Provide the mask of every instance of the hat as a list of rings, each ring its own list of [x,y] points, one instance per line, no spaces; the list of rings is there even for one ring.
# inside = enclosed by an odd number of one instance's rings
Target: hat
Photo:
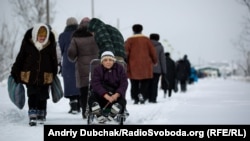
[[[66,22],[66,24],[67,26],[72,25],[77,25],[78,23],[76,19],[77,18],[71,17],[69,17]]]
[[[141,33],[142,29],[143,31],[143,26],[140,24],[134,24],[132,28],[135,34],[136,33]]]
[[[46,27],[42,26],[41,26],[38,31],[38,32],[37,36],[42,37],[46,37],[47,35],[47,31]]]
[[[114,54],[110,51],[104,51],[101,56],[101,61],[102,63],[105,58],[111,58],[114,62],[116,60]]]
[[[169,51],[168,53],[167,51],[165,54],[166,57],[169,57],[170,55]]]
[[[87,26],[90,20],[88,17],[86,17],[81,20],[80,25],[81,27],[86,26]]]
[[[159,41],[160,38],[159,34],[153,33],[151,34],[150,35],[150,39],[153,40]]]

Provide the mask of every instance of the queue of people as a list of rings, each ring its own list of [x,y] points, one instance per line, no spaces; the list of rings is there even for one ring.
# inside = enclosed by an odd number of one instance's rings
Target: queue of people
[[[135,104],[145,104],[147,100],[150,103],[157,103],[158,89],[159,81],[165,96],[172,97],[172,90],[177,93],[178,89],[178,84],[180,84],[180,91],[183,92],[187,91],[187,81],[190,74],[191,65],[186,55],[181,59],[176,62],[170,58],[170,52],[165,52],[163,46],[160,41],[160,35],[156,33],[152,33],[148,36],[143,34],[143,25],[135,23],[132,27],[133,34],[125,40],[118,29],[104,22],[97,18],[91,18],[85,17],[79,22],[73,17],[69,17],[66,21],[66,25],[64,30],[59,36],[58,43],[55,36],[50,29],[51,27],[45,24],[36,24],[25,33],[19,52],[13,65],[11,70],[11,74],[16,82],[25,84],[27,86],[29,125],[35,126],[38,120],[46,121],[47,109],[47,99],[49,99],[49,89],[55,76],[61,73],[63,79],[64,89],[64,97],[69,99],[70,110],[67,112],[73,114],[82,113],[82,119],[87,119],[87,111],[98,111],[98,108],[104,107],[106,102],[110,102],[111,111],[116,111],[116,114],[126,110],[126,93],[128,86],[127,80],[130,80],[131,87],[130,91],[131,97]],[[101,64],[93,74],[93,81],[90,81],[90,71],[93,71],[89,66],[92,59],[100,59]],[[55,47],[60,46],[60,53],[63,59],[58,61],[58,52]],[[120,66],[116,61],[122,61],[126,63],[126,68]],[[89,96],[89,92],[95,93],[95,96],[91,96],[91,102],[88,102]],[[62,71],[58,71],[58,63],[62,67]]]

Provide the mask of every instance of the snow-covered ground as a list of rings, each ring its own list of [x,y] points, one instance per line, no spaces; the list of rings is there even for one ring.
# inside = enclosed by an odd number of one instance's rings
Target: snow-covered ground
[[[192,85],[188,85],[188,91],[185,93],[178,92],[173,94],[172,98],[163,98],[163,91],[159,88],[158,99],[158,103],[155,104],[146,102],[144,105],[134,105],[130,97],[130,85],[127,92],[127,108],[130,114],[125,123],[125,124],[130,125],[183,125],[218,124],[243,125],[250,124],[250,83],[245,81],[228,78],[229,79],[213,78],[208,79],[201,79],[196,83]],[[1,132],[0,140],[17,141],[17,140],[24,141],[43,141],[43,125],[39,125],[31,128],[28,124],[28,117],[27,113],[28,111],[27,100],[24,108],[20,110],[10,101],[7,90],[7,80],[0,83],[0,91],[1,95],[0,102],[0,134]],[[80,114],[74,115],[68,114],[69,106],[68,99],[63,98],[57,103],[53,103],[51,99],[48,100],[48,110],[46,125],[80,125],[87,126],[87,120],[83,120]]]

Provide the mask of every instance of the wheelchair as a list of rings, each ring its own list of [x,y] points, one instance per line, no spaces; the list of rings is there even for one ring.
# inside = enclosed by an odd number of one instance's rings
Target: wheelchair
[[[127,110],[125,106],[124,112],[120,113],[118,113],[114,116],[112,116],[112,106],[116,104],[112,104],[108,103],[103,107],[99,107],[100,109],[98,116],[95,111],[91,110],[90,111],[90,107],[89,103],[87,102],[88,103],[87,105],[86,114],[85,112],[87,119],[87,125],[98,125],[103,124],[120,125],[124,125],[124,123],[129,115],[128,111]],[[88,97],[88,101],[89,101],[90,96],[93,94],[90,83],[91,81],[92,73],[96,65],[99,65],[101,60],[99,59],[95,59],[91,60],[89,68],[90,68],[89,75],[89,86]],[[121,63],[124,68],[126,71],[126,63],[123,61],[117,60],[116,63]]]

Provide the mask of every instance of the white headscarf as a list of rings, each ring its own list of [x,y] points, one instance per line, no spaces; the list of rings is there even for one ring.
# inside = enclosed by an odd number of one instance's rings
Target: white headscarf
[[[41,23],[34,25],[34,26],[32,30],[32,40],[34,43],[34,44],[39,51],[43,49],[44,45],[47,44],[49,37],[50,30],[49,29],[47,25],[42,23]],[[38,42],[37,39],[38,32],[39,30],[43,25],[45,27],[47,31],[47,35],[45,41],[42,43]]]

